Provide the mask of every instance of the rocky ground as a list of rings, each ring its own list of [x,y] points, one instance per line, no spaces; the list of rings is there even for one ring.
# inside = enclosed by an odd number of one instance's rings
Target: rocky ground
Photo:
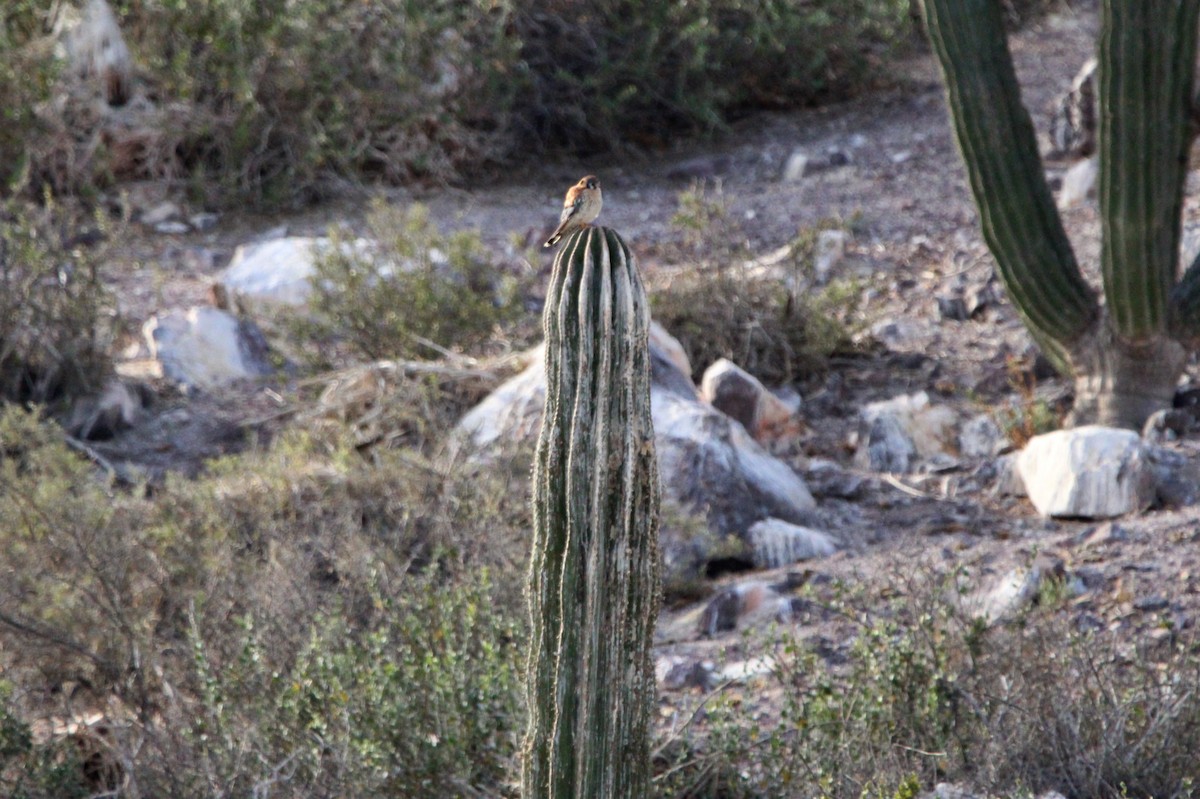
[[[857,277],[856,326],[881,344],[868,356],[836,360],[827,374],[801,382],[803,435],[776,445],[776,452],[805,478],[817,501],[819,519],[841,548],[829,557],[777,570],[721,575],[709,587],[722,601],[669,609],[661,621],[657,646],[666,726],[694,701],[696,681],[678,677],[753,659],[745,629],[781,619],[836,652],[854,633],[846,621],[805,612],[790,598],[801,582],[813,587],[853,584],[882,597],[903,589],[918,574],[967,573],[984,611],[1003,617],[1006,586],[1054,573],[1066,579],[1073,597],[1062,609],[1079,629],[1109,629],[1167,635],[1189,628],[1200,610],[1200,509],[1186,498],[1114,521],[1043,519],[1026,498],[1001,493],[993,456],[955,452],[900,475],[874,471],[855,458],[861,409],[871,402],[922,391],[959,420],[1040,400],[1053,407],[1070,386],[1035,366],[1029,339],[996,282],[946,118],[942,92],[932,60],[925,55],[910,62],[899,87],[843,105],[747,120],[717,147],[690,147],[644,160],[549,164],[516,168],[510,178],[480,188],[395,191],[390,203],[423,202],[442,226],[478,227],[487,243],[514,253],[513,241],[536,242],[552,226],[564,188],[587,172],[601,176],[605,194],[603,222],[624,234],[650,276],[663,267],[665,245],[680,235],[670,224],[678,193],[696,179],[717,181],[733,215],[743,221],[750,251],[766,255],[792,240],[799,229],[831,217],[855,220],[844,258],[833,267],[832,278]],[[126,318],[139,322],[164,309],[209,303],[210,283],[238,246],[284,224],[290,234],[321,235],[332,221],[361,225],[363,206],[349,200],[281,220],[223,215],[211,230],[172,234],[145,229],[119,249],[120,261],[110,266]],[[280,407],[273,389],[255,385],[170,399],[134,430],[96,449],[107,459],[131,460],[153,468],[193,468]],[[1096,12],[1085,4],[1048,17],[1015,35],[1012,45],[1027,104],[1043,132],[1052,103],[1093,48]],[[1085,202],[1063,214],[1083,261],[1095,260],[1096,208]],[[1189,433],[1161,445],[1183,458],[1196,458],[1200,435]],[[804,175],[784,177],[796,152],[809,159]],[[1200,183],[1192,176],[1188,203],[1200,203]],[[1056,180],[1067,165],[1049,162],[1048,173]],[[546,270],[548,253],[528,268]]]

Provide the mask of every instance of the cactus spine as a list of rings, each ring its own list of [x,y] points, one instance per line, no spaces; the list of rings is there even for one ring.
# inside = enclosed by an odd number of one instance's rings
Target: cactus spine
[[[1200,338],[1200,324],[1190,312],[1200,304],[1200,277],[1195,266],[1175,288],[1187,150],[1191,91],[1200,0],[1103,0],[1099,72],[1100,205],[1104,238],[1100,263],[1106,303],[1103,309],[1082,276],[1045,183],[1029,113],[1022,106],[997,0],[922,0],[927,28],[942,67],[952,119],[988,244],[1010,296],[1036,340],[1061,369],[1074,375],[1076,387],[1075,421],[1138,427],[1153,410],[1169,405],[1185,356],[1181,339]]]
[[[523,796],[527,799],[594,797],[641,799],[650,792],[648,724],[655,689],[649,649],[659,601],[657,531],[659,488],[651,421],[647,299],[630,252],[620,237],[610,229],[592,226],[566,238],[556,258],[544,314],[547,396],[533,475],[534,532],[529,581],[531,636],[528,677],[529,719],[522,774]]]

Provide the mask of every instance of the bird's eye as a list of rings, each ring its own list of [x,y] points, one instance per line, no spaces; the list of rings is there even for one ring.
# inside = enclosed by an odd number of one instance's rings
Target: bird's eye
[[[590,189],[595,189],[597,186],[597,181],[593,180],[589,180],[588,182],[587,180],[587,187]]]

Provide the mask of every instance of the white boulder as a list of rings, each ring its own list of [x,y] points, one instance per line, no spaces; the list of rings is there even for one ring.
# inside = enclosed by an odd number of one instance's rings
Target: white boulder
[[[1085,426],[1068,430],[1060,430],[1032,438],[1017,458],[1017,468],[1030,498],[1038,512],[1045,516],[1092,518],[1110,518],[1144,510],[1155,500],[1155,476],[1145,445],[1135,431],[1095,426]]]
[[[163,375],[184,385],[207,390],[238,379],[265,376],[273,370],[267,356],[267,345],[260,331],[252,324],[214,307],[198,306],[186,310],[176,309],[151,317],[143,326],[143,334],[150,351],[150,356],[161,364]]]
[[[217,277],[217,282],[223,286],[231,296],[252,303],[299,306],[306,303],[311,292],[316,258],[329,250],[333,243],[326,237],[305,237],[291,236],[238,246],[229,264]],[[374,242],[360,238],[343,244],[346,251],[367,257],[375,250]]]

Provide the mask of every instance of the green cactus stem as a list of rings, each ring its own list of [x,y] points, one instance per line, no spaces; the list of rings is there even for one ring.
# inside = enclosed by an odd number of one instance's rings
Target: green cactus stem
[[[1169,0],[1126,0],[1103,3],[1099,52],[1099,203],[1103,234],[1101,266],[1110,319],[1118,335],[1128,343],[1143,342],[1167,331],[1169,298],[1177,273],[1182,207],[1190,133],[1191,96],[1196,49],[1197,13],[1200,3]]]
[[[999,272],[1010,296],[1036,339],[1054,360],[1065,364],[1068,347],[1088,331],[1099,312],[1098,303],[1082,276],[1046,183],[1030,116],[1021,103],[1018,84],[1005,37],[1000,5],[996,0],[924,0],[928,32],[941,62],[953,123],[981,220],[983,235],[998,264]]]
[[[1105,302],[1103,309],[1083,279],[1046,185],[1030,118],[1021,101],[997,0],[923,0],[927,28],[942,66],[952,120],[981,217],[983,231],[1010,296],[1033,335],[1050,357],[1074,377],[1076,398],[1071,421],[1137,428],[1154,411],[1169,406],[1189,347],[1200,341],[1200,266],[1191,267],[1176,287],[1183,192],[1190,135],[1192,87],[1200,0],[1103,0],[1099,57],[1099,201],[1103,235],[1100,264]]]
[[[534,535],[529,578],[531,641],[528,668],[529,720],[522,771],[524,799],[574,799],[581,797],[640,799],[650,795],[649,721],[655,688],[649,647],[659,602],[658,522],[659,488],[651,418],[647,298],[631,254],[622,239],[611,229],[593,226],[568,236],[557,255],[544,313],[546,384],[545,409],[533,474]]]

